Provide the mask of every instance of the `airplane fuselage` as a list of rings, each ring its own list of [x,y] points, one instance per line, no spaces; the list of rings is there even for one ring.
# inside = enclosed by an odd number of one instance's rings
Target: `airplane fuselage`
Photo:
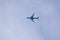
[[[27,17],[27,19],[38,19],[38,17]]]

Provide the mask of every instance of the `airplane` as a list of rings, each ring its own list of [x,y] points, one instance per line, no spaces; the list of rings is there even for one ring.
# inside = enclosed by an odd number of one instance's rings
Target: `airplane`
[[[34,19],[39,19],[39,17],[34,17],[35,13],[32,13],[34,14],[30,17],[27,17],[27,19],[31,19],[34,23]]]

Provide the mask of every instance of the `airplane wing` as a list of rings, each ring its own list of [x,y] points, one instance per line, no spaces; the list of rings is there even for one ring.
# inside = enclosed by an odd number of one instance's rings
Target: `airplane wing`
[[[32,18],[31,20],[34,22],[34,20]]]
[[[31,16],[32,18],[35,14],[34,12],[33,15]]]
[[[34,12],[33,15],[30,17],[33,19],[30,19],[34,22],[33,18],[35,14]]]

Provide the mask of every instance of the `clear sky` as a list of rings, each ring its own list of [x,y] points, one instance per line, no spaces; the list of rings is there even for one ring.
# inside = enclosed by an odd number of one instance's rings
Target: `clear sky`
[[[60,40],[60,0],[0,0],[0,40]],[[26,19],[26,17],[31,16],[34,12],[36,17],[39,16],[39,21],[37,20],[33,20],[36,22],[34,23],[30,20]]]

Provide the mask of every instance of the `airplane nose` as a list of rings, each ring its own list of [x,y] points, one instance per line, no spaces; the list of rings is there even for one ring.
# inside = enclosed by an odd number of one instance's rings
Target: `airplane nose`
[[[27,19],[29,19],[28,16]]]
[[[29,17],[26,18],[29,19]]]

